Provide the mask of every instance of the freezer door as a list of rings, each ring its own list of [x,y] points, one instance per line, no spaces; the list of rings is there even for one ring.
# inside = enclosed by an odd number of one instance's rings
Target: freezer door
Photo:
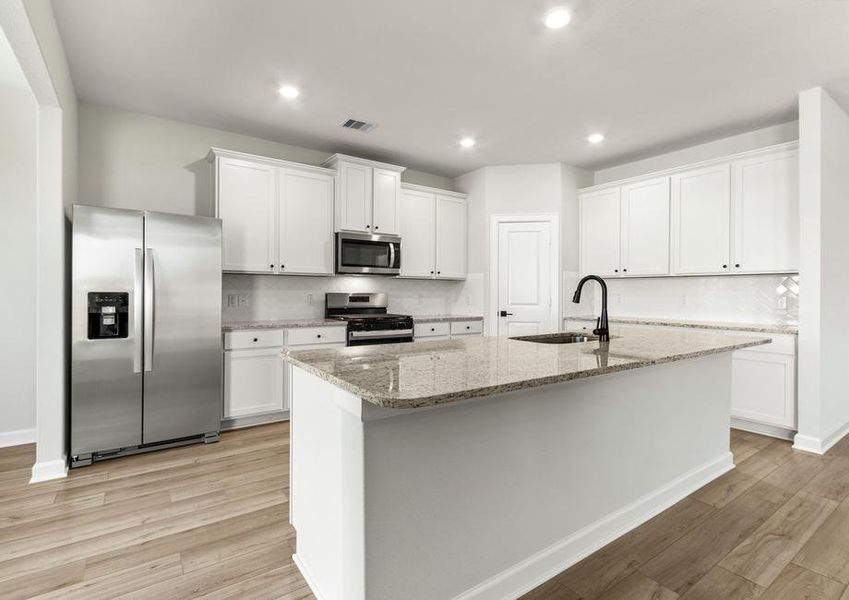
[[[81,206],[74,206],[72,240],[72,278],[70,447],[72,456],[139,445],[142,437],[142,363],[141,315],[144,223],[143,212]]]
[[[145,328],[143,438],[145,444],[187,437],[219,430],[222,408],[222,380],[223,358],[221,324],[221,222],[217,219],[145,212]]]

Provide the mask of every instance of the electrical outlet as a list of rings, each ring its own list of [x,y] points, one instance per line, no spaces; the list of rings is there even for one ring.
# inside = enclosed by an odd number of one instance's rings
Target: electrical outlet
[[[239,294],[238,297],[238,306],[241,307],[248,307],[249,303],[248,298],[246,294]]]
[[[229,307],[233,307],[238,306],[238,295],[234,294],[228,294],[226,298],[226,305]]]
[[[686,295],[682,295],[681,297],[680,295],[680,305],[683,307],[688,305],[688,298]]]
[[[617,305],[621,305],[622,303],[622,295],[620,294],[616,294],[615,297],[615,304]]]
[[[313,305],[314,303],[314,297],[312,293],[308,294],[307,295],[307,301],[309,305]]]
[[[783,296],[778,298],[777,303],[777,308],[783,310],[787,310],[787,296]]]

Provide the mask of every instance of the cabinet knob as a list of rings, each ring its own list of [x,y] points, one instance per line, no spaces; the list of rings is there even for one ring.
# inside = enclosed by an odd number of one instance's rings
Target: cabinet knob
[[[280,267],[281,269],[285,269],[285,265],[281,264]]]
[[[722,267],[724,269],[726,269],[728,265],[727,264],[723,264]]]
[[[466,329],[469,330],[470,328],[470,326],[466,326]]]
[[[365,225],[366,228],[370,228],[370,225]]]
[[[614,269],[614,272],[618,273],[619,271],[619,269]]]
[[[321,338],[321,334],[317,334],[317,338]]]
[[[258,342],[258,338],[254,337],[256,338],[253,338],[253,342]]]
[[[272,268],[274,268],[274,264],[270,264],[270,268],[274,269]]]
[[[735,268],[740,268],[741,265],[738,262],[736,265],[735,263]]]
[[[379,229],[379,226],[375,226],[374,228],[375,230]]]
[[[441,271],[437,271],[437,274],[441,274]]]
[[[432,332],[435,332],[435,328],[433,326],[431,329]]]
[[[624,271],[622,272],[627,272],[627,268],[626,268],[622,270]]]
[[[434,271],[432,270],[431,269],[430,274],[434,274]]]

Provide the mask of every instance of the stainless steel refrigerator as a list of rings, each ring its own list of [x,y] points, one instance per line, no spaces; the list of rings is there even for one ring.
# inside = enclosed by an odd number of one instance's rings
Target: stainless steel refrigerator
[[[220,424],[222,404],[221,265],[221,223],[218,219],[153,212],[77,206],[73,207],[70,450],[72,467],[88,465],[99,459],[201,441],[217,441]]]

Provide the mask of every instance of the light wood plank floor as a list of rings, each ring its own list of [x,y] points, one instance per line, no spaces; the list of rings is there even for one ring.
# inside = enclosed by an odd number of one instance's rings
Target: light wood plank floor
[[[288,522],[288,424],[282,423],[222,434],[220,442],[107,461],[71,472],[67,479],[33,485],[27,483],[34,458],[34,446],[0,449],[0,599],[23,598],[154,598],[158,600],[190,598],[261,598],[293,600],[313,597],[292,562],[294,532]],[[849,440],[842,442],[823,458],[791,451],[790,444],[734,430],[731,443],[738,468],[523,597],[527,600],[683,600],[786,599],[849,600]]]

